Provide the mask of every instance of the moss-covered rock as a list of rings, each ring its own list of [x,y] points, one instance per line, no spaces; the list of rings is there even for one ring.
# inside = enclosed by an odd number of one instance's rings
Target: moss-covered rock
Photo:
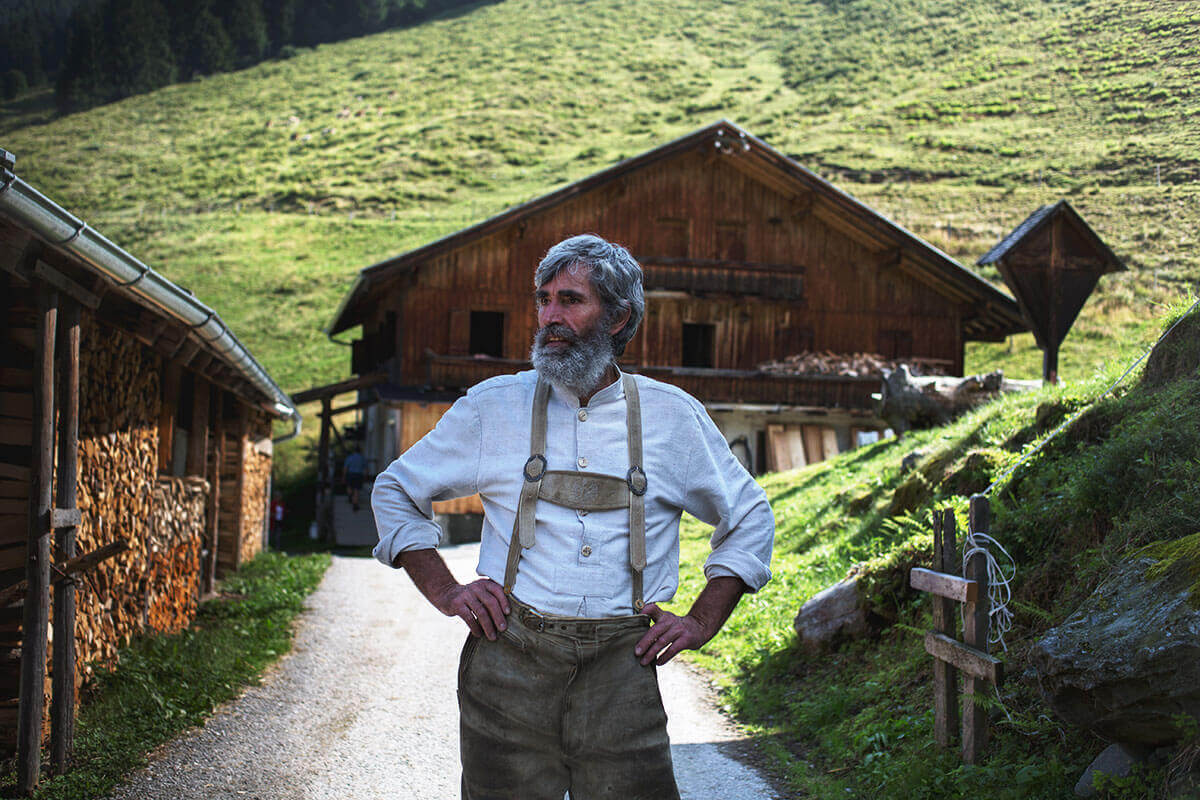
[[[1200,378],[1200,313],[1193,313],[1181,319],[1163,340],[1156,345],[1147,362],[1140,383],[1147,388],[1156,388],[1181,378]]]
[[[996,448],[973,449],[946,478],[939,488],[947,494],[968,496],[981,492],[987,488],[1012,455]]]

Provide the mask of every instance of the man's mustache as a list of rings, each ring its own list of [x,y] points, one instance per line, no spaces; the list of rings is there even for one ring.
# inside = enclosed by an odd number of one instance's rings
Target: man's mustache
[[[577,334],[566,325],[555,323],[551,323],[539,329],[536,334],[535,343],[539,346],[545,346],[551,338],[563,339],[568,345],[574,345],[579,343],[581,339]]]

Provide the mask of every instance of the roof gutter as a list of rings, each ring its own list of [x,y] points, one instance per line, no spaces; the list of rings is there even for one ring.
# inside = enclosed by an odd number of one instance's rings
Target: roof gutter
[[[89,265],[114,284],[117,289],[186,326],[225,361],[233,366],[257,389],[270,399],[262,403],[262,408],[276,417],[293,419],[293,431],[277,440],[289,439],[299,434],[302,422],[300,413],[290,399],[246,349],[214,310],[131,255],[39,192],[8,169],[0,169],[0,211],[34,232],[52,246],[67,252]]]

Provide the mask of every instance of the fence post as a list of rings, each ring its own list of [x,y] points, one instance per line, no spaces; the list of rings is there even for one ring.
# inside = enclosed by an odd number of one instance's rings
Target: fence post
[[[966,603],[964,619],[964,640],[966,644],[986,653],[988,646],[989,624],[989,607],[987,561],[985,553],[974,553],[966,564],[964,578],[977,582],[978,588],[975,601]],[[983,696],[988,685],[987,680],[966,675],[964,681],[962,733],[962,758],[965,763],[974,764],[988,741],[988,716],[986,707],[977,701],[976,695]],[[990,503],[985,495],[973,495],[970,500],[969,523],[969,534],[987,533],[990,527]]]
[[[951,664],[936,657],[933,662],[935,726],[935,739],[941,747],[951,747],[958,724],[958,670]],[[957,562],[956,523],[954,513],[950,508],[934,511],[934,569],[952,575],[957,575],[960,568]],[[955,601],[945,597],[933,595],[933,629],[952,638],[956,638]]]

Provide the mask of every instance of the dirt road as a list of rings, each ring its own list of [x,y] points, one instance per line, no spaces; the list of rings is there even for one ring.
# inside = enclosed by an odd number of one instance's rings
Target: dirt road
[[[434,612],[403,575],[366,559],[336,558],[301,621],[294,649],[259,685],[219,711],[202,727],[163,747],[150,764],[112,795],[113,800],[215,800],[377,800],[449,800],[458,796],[459,767],[455,678],[458,654],[465,635],[465,625]],[[707,686],[690,668],[672,663],[660,671],[680,789],[684,800],[765,800],[778,797],[758,773],[737,758],[747,745],[712,707]],[[472,578],[478,545],[465,545],[442,550],[459,579]]]

